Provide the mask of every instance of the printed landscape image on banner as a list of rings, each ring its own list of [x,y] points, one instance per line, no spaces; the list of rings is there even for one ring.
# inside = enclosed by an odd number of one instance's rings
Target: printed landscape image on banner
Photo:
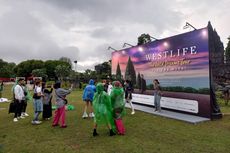
[[[112,74],[116,76],[119,79],[131,79],[135,88],[133,96],[133,101],[139,103],[154,105],[153,88],[153,80],[158,79],[161,85],[164,94],[161,100],[162,107],[174,110],[197,114],[197,115],[202,116],[209,117],[210,113],[210,90],[209,67],[209,58],[208,35],[208,29],[206,28],[201,29],[186,33],[155,41],[142,45],[133,47],[118,51],[112,52]]]

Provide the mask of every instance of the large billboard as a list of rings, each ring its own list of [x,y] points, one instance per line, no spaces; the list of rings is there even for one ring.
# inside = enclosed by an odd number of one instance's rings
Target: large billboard
[[[209,41],[208,28],[203,28],[201,29],[155,41],[145,44],[113,52],[112,55],[112,74],[117,76],[120,68],[122,78],[127,79],[127,78],[131,79],[135,87],[133,98],[133,102],[149,105],[154,105],[153,86],[153,80],[158,79],[162,87],[163,92],[163,96],[161,99],[161,106],[166,109],[192,114],[205,117],[211,118],[210,88],[209,45]]]

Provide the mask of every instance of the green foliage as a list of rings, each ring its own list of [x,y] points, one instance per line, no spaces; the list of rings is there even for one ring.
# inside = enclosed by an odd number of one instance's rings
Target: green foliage
[[[50,87],[55,84],[55,81],[48,81],[47,80],[46,85]]]
[[[65,89],[69,89],[71,87],[71,83],[68,81],[64,81],[61,83],[61,87]]]
[[[134,86],[136,83],[136,74],[135,69],[130,57],[129,57],[126,68],[125,75],[125,79],[131,80]]]
[[[151,38],[149,34],[142,34],[138,37],[138,41],[137,45],[141,45],[145,44],[149,42],[151,42]]]
[[[93,72],[87,74],[88,76],[94,74],[92,77],[98,80],[105,79],[107,79],[109,77],[110,79],[111,75],[111,66],[110,62],[112,61],[107,61],[109,62],[104,62],[95,66],[95,73]]]
[[[15,63],[9,63],[5,61],[4,62],[1,58],[0,60],[0,77],[7,78],[15,77],[14,71],[13,70],[16,65]]]
[[[36,69],[40,69],[44,68],[44,62],[41,60],[26,60],[28,61],[24,61],[20,63],[15,67],[15,71],[17,76],[27,77],[31,76],[32,71]]]
[[[71,71],[70,67],[69,67],[65,65],[58,65],[57,67],[56,65],[55,72],[56,75],[62,82],[65,78],[66,80],[67,75],[68,77]]]
[[[68,63],[70,66],[71,69],[72,67],[73,66],[70,58],[66,57],[62,57],[58,60],[66,63]]]
[[[54,79],[56,76],[55,72],[55,68],[59,65],[64,65],[70,68],[71,68],[71,66],[68,62],[57,60],[47,60],[46,62],[45,60],[44,66],[46,69],[47,74],[49,79]]]
[[[40,69],[35,69],[32,71],[32,75],[36,77],[41,77],[45,79],[48,77],[46,73],[46,69],[44,68]]]

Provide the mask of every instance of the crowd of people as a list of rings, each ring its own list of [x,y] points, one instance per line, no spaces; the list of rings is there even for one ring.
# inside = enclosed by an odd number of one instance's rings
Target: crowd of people
[[[107,126],[109,130],[109,135],[112,136],[116,134],[125,135],[125,128],[122,119],[125,114],[125,104],[129,102],[131,109],[131,115],[135,114],[134,107],[132,103],[132,94],[134,90],[131,80],[125,80],[123,83],[118,81],[110,82],[112,81],[107,82],[105,79],[102,83],[98,82],[96,86],[94,80],[90,79],[89,83],[84,89],[82,98],[85,103],[82,118],[93,118],[94,123],[93,130],[93,136],[97,136],[97,126],[103,124]],[[48,89],[44,83],[40,80],[36,80],[33,91],[33,97],[30,93],[26,86],[25,80],[23,78],[19,78],[15,84],[12,89],[14,101],[14,117],[13,121],[16,122],[30,115],[26,113],[27,101],[33,99],[33,104],[34,116],[31,122],[32,124],[37,125],[42,123],[39,116],[42,112],[42,120],[49,120],[52,116],[52,99],[55,94],[55,102],[56,108],[53,119],[52,126],[54,127],[59,126],[62,128],[66,128],[67,126],[66,122],[65,107],[68,102],[66,96],[71,93],[72,89],[72,84],[68,90],[61,88],[61,82],[57,82]],[[154,102],[156,111],[160,111],[160,99],[162,94],[159,81],[154,79],[155,94],[154,92],[155,102]]]

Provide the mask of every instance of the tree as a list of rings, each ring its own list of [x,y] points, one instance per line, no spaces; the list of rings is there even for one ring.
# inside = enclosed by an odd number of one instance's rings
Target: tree
[[[42,69],[44,66],[44,62],[41,60],[26,60],[28,61],[24,61],[20,63],[15,67],[14,71],[16,72],[17,76],[27,77],[31,76],[32,71],[36,69]]]
[[[7,78],[15,77],[15,74],[13,70],[16,65],[15,63],[9,63],[1,59],[0,60],[0,77]]]
[[[118,63],[116,71],[116,78],[117,80],[121,80],[122,78],[121,70],[120,67],[119,63]]]
[[[107,79],[108,76],[111,77],[111,63],[109,60],[108,62],[104,62],[95,66],[95,70],[97,77],[97,79]]]
[[[71,65],[68,63],[64,61],[56,60],[47,60],[46,62],[45,60],[44,67],[46,70],[46,74],[47,74],[49,79],[53,79],[57,77],[55,72],[55,68],[59,65],[64,65],[70,68],[71,68]]]
[[[36,77],[41,77],[46,80],[48,76],[46,73],[46,69],[44,68],[40,69],[35,69],[32,71],[32,75]]]
[[[71,70],[73,66],[70,58],[66,57],[62,57],[58,60],[68,63],[69,63],[69,65],[71,66]]]
[[[227,46],[225,50],[226,61],[229,63],[230,61],[230,37],[229,35],[228,42]]]
[[[142,34],[138,37],[138,41],[137,45],[141,45],[145,44],[149,42],[151,42],[151,38],[149,34]]]
[[[132,60],[131,62],[131,58],[129,56],[128,62],[126,68],[125,75],[125,79],[131,80],[134,86],[136,83],[136,74],[134,66]]]
[[[62,81],[67,77],[70,75],[71,69],[71,68],[65,65],[58,65],[55,69],[55,73],[58,78]]]

